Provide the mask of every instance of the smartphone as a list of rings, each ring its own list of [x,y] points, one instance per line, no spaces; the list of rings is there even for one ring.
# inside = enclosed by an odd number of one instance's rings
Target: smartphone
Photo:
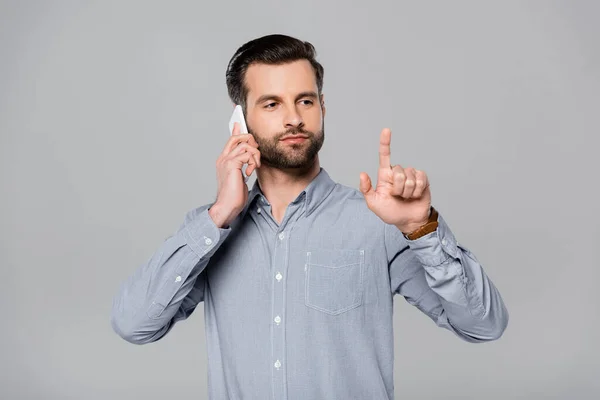
[[[233,133],[234,123],[238,122],[240,126],[240,133],[245,134],[249,133],[248,132],[247,127],[243,113],[242,107],[240,105],[236,105],[234,109],[233,113],[230,119],[229,124],[230,135],[234,134]]]
[[[234,124],[237,121],[240,126],[240,134],[248,134],[248,130],[243,113],[242,107],[240,105],[236,105],[233,112],[229,122],[229,126],[230,136],[233,134]],[[249,178],[245,173],[247,166],[242,167],[242,175],[244,179],[244,182],[247,182]]]

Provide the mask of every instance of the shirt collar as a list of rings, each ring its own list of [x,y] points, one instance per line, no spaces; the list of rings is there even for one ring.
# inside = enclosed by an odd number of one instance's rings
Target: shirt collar
[[[305,216],[309,216],[331,192],[336,185],[324,168],[321,167],[318,174],[297,197],[293,202],[297,202],[301,200],[302,196],[306,196],[305,212]],[[253,204],[256,198],[262,196],[266,200],[257,179],[254,184],[249,194],[245,209],[247,210]]]

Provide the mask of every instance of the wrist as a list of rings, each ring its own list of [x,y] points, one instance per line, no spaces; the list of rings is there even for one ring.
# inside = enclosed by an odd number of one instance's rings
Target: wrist
[[[219,205],[215,203],[209,208],[208,213],[210,217],[218,228],[223,228],[228,227],[229,223],[225,214],[222,209]]]
[[[403,234],[407,239],[411,240],[415,240],[421,237],[433,232],[437,230],[438,224],[438,213],[436,209],[432,207],[430,207],[429,217],[423,222],[416,223],[412,224],[408,224],[404,226],[396,226]]]
[[[425,225],[430,221],[432,214],[432,207],[430,207],[428,212],[426,216],[422,219],[417,221],[410,222],[406,224],[400,225],[396,225],[396,226],[403,234],[407,235],[419,229]]]

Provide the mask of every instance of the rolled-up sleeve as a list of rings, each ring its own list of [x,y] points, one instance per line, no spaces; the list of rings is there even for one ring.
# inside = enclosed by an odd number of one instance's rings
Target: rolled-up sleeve
[[[121,284],[113,300],[111,319],[111,326],[119,336],[131,343],[142,344],[158,340],[166,334],[177,321],[187,318],[199,302],[203,301],[205,276],[203,272],[211,257],[230,233],[230,228],[218,228],[208,213],[210,205],[204,205],[187,213],[184,222],[176,232],[164,240],[147,262],[143,263],[126,279]]]
[[[435,321],[437,325],[450,330],[466,341],[473,342],[484,342],[498,339],[507,327],[509,317],[507,309],[499,292],[473,253],[464,246],[459,244],[443,217],[439,214],[437,230],[414,240],[407,240],[395,226],[385,225],[385,238],[391,282],[393,292],[402,295],[411,304],[417,307]]]

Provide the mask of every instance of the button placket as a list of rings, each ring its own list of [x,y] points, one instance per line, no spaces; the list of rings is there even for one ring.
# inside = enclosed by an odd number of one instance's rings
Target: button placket
[[[285,376],[277,372],[283,371],[283,365],[285,354],[285,340],[283,319],[285,304],[285,287],[283,279],[287,267],[286,263],[288,242],[286,231],[275,232],[275,244],[272,262],[272,267],[275,271],[273,285],[272,321],[273,327],[271,330],[272,350],[272,358],[274,367],[272,379],[273,379],[273,388],[276,398],[282,398],[284,394],[285,380]]]

